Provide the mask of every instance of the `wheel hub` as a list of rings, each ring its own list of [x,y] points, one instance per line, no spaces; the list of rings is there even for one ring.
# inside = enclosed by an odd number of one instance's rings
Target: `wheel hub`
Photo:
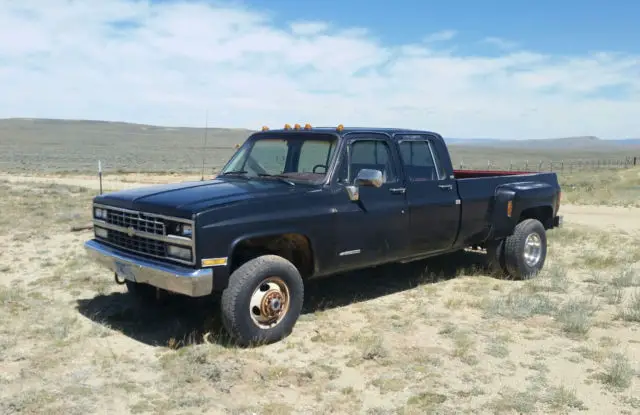
[[[537,265],[540,261],[542,254],[542,241],[540,235],[533,233],[528,235],[525,241],[524,248],[524,260],[527,265],[531,267]]]
[[[278,324],[283,319],[287,312],[289,307],[289,291],[287,285],[280,278],[274,277],[265,279],[255,290],[251,298],[250,307],[251,317],[254,323],[259,327],[264,329],[272,327]]]
[[[265,315],[271,317],[276,317],[282,308],[283,296],[278,291],[274,290],[270,290],[263,298],[261,308],[261,312]]]

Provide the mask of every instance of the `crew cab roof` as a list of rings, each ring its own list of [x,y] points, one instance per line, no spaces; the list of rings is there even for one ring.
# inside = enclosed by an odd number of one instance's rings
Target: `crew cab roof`
[[[288,129],[284,128],[276,129],[270,129],[256,132],[259,134],[264,133],[293,134],[296,133],[311,133],[336,134],[341,137],[351,133],[368,133],[366,132],[387,134],[392,137],[397,134],[427,134],[442,140],[442,137],[437,133],[431,131],[410,129],[392,128],[366,127],[344,127],[341,129],[334,127],[313,127],[310,129],[301,128],[297,130],[292,127]]]

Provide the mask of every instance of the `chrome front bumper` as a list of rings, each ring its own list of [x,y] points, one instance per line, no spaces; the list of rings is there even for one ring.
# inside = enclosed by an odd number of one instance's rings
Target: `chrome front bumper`
[[[144,283],[173,292],[193,297],[199,297],[211,294],[213,287],[213,272],[212,268],[194,269],[181,266],[163,263],[132,255],[111,247],[94,239],[85,242],[84,246],[89,256],[96,262],[112,271],[120,277],[135,282]]]

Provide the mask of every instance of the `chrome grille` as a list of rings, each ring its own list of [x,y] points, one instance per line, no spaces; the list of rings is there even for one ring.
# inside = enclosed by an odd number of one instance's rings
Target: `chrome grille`
[[[164,221],[158,218],[138,213],[119,211],[108,209],[107,218],[106,222],[113,225],[125,228],[132,228],[138,231],[159,235],[166,235],[166,227]]]
[[[166,243],[164,242],[137,236],[130,236],[123,232],[112,230],[110,230],[108,236],[108,241],[122,248],[139,253],[149,255],[156,257],[166,257]]]
[[[94,217],[94,226],[108,230],[106,238],[96,234],[98,239],[117,248],[137,254],[189,265],[195,264],[194,239],[176,237],[172,233],[178,223],[194,226],[192,221],[180,218],[166,217],[161,215],[139,212],[115,207],[96,204],[94,208],[106,210],[106,217]],[[191,261],[172,257],[168,255],[168,245],[177,245],[191,250]]]

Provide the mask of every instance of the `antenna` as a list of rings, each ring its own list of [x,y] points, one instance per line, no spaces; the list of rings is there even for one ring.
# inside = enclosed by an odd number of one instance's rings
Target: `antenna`
[[[98,167],[99,185],[99,190],[101,196],[103,194],[102,177],[102,169],[101,160],[98,160]]]
[[[201,181],[204,181],[205,160],[205,153],[207,136],[208,128],[208,108],[206,112],[205,125],[205,130],[203,139],[202,160],[202,166]]]

